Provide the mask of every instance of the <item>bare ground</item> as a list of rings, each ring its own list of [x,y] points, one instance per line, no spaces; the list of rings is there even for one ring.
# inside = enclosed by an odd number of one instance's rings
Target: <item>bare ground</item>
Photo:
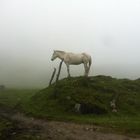
[[[140,138],[138,137],[136,138],[118,134],[110,133],[105,132],[107,133],[102,132],[102,129],[104,128],[97,126],[93,125],[77,124],[69,122],[68,122],[48,121],[48,120],[32,118],[33,117],[28,117],[23,114],[18,112],[12,113],[8,113],[8,111],[0,111],[0,115],[6,117],[15,122],[16,122],[16,126],[17,128],[11,131],[8,132],[10,133],[9,135],[13,136],[19,135],[19,133],[29,134],[26,136],[32,135],[38,140],[140,140]]]

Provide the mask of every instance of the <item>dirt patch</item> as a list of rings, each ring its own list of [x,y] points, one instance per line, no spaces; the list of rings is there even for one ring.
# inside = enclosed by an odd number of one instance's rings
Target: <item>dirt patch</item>
[[[35,140],[94,140],[92,139],[97,140],[140,140],[140,138],[134,138],[122,135],[110,133],[104,133],[100,131],[102,131],[102,127],[99,127],[92,125],[77,124],[69,122],[47,121],[49,120],[37,119],[32,117],[28,117],[23,114],[19,112],[15,112],[11,113],[11,111],[7,110],[1,110],[0,113],[1,116],[6,118],[13,122],[14,122],[14,127],[7,131],[8,140],[12,139],[17,140],[23,140],[21,139],[28,140],[26,139]]]

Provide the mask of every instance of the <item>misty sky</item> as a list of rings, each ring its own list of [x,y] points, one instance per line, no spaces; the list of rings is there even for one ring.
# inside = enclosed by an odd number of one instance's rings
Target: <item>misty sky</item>
[[[91,54],[93,62],[90,75],[108,75],[119,78],[129,78],[134,79],[140,77],[140,4],[140,0],[0,0],[0,84],[4,84],[8,87],[44,88],[47,85],[52,73],[54,67],[57,67],[60,61],[58,60],[52,62],[50,59],[54,49],[73,52],[77,53],[84,52]],[[83,65],[79,66],[71,66],[71,75],[78,76],[83,74]],[[66,77],[66,67],[63,65],[61,77]]]

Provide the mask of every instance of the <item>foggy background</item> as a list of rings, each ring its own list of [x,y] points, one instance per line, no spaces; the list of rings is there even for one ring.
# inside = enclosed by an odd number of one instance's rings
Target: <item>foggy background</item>
[[[54,67],[58,67],[60,61],[58,60],[52,62],[50,59],[54,49],[73,52],[77,53],[86,52],[92,56],[93,62],[90,75],[109,75],[118,78],[129,78],[134,79],[140,77],[140,1],[138,0],[0,0],[0,84],[3,84],[11,88],[41,88],[46,87],[51,76]],[[71,66],[71,75],[76,76],[83,75],[83,65],[79,66]],[[65,64],[62,68],[61,78],[67,76]]]

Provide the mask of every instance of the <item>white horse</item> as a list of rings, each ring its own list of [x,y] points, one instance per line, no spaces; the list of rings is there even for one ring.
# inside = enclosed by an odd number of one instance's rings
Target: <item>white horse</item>
[[[91,64],[92,63],[91,56],[85,53],[78,54],[70,53],[72,52],[67,52],[56,50],[54,50],[51,60],[53,61],[54,60],[57,58],[61,59],[62,60],[63,60],[67,67],[68,77],[70,77],[70,65],[78,65],[83,63],[84,65],[85,70],[85,74],[83,75],[88,76]]]

